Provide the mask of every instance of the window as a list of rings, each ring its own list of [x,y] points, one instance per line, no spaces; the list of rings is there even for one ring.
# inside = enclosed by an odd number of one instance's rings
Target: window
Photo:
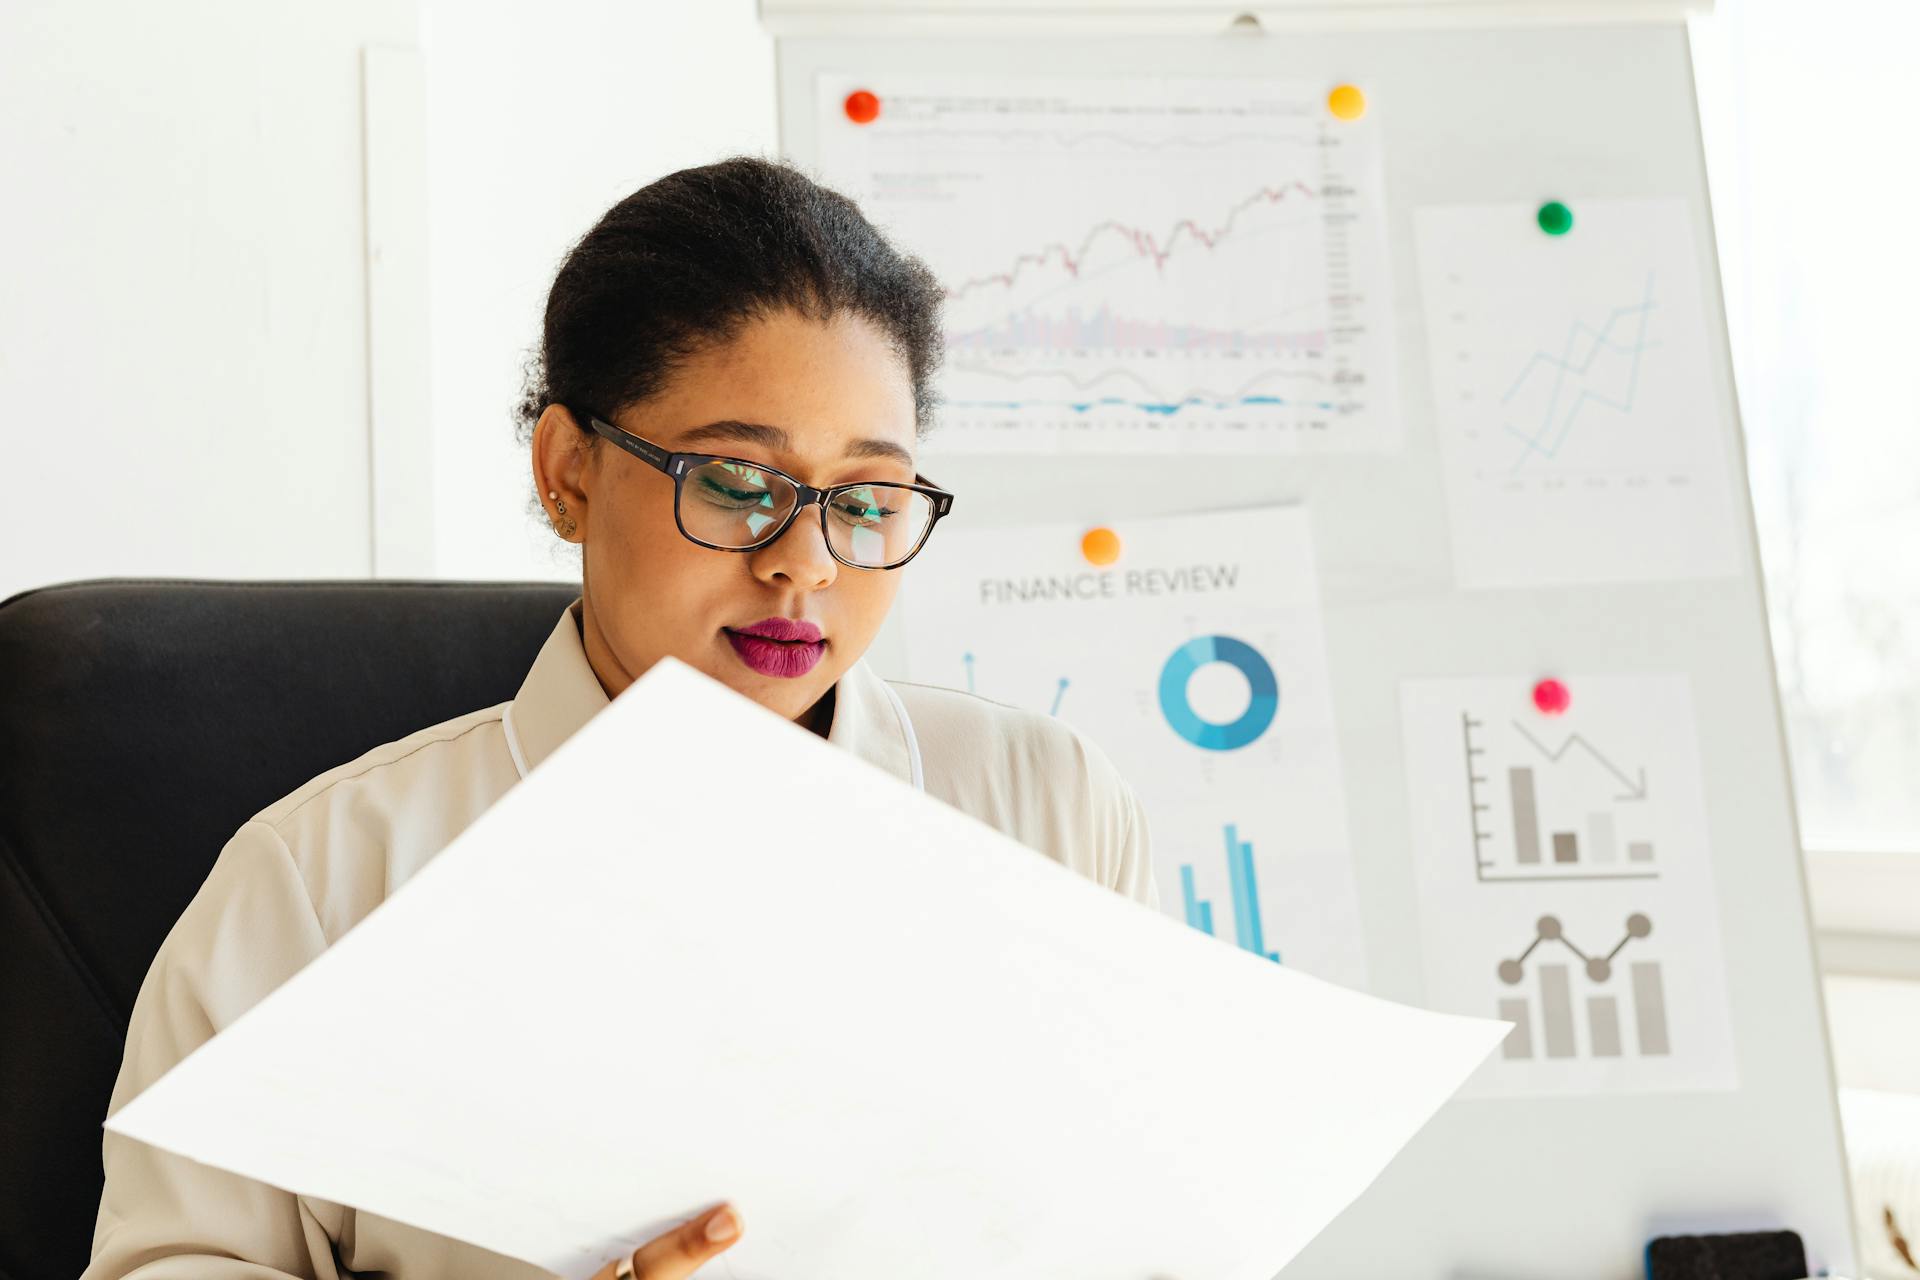
[[[1920,7],[1877,0],[1725,0],[1693,24],[1696,68],[1734,360],[1800,819],[1820,903],[1825,851],[1911,864],[1913,897],[1920,902],[1920,224],[1920,81],[1909,64],[1920,39]]]

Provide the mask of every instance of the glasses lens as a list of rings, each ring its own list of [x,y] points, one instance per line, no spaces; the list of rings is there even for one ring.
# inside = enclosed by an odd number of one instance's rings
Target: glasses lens
[[[895,485],[871,484],[837,492],[826,505],[826,528],[834,550],[848,561],[866,567],[886,567],[909,558],[923,539],[933,520],[933,499],[915,490]]]
[[[743,548],[757,544],[788,517],[798,496],[792,485],[783,478],[744,463],[712,462],[699,464],[685,475],[680,497],[680,519],[689,535],[718,547]]]

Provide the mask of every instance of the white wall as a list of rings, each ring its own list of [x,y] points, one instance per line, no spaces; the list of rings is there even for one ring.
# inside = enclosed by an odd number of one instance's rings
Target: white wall
[[[183,0],[160,6],[129,0],[8,0],[0,12],[0,405],[0,599],[31,585],[106,575],[359,576],[369,570],[367,401],[360,118],[360,48],[370,42],[413,43],[417,12],[411,0],[344,0],[326,5],[260,4],[242,0]]]
[[[528,463],[513,442],[511,411],[551,278],[567,247],[617,200],[659,175],[734,151],[775,150],[773,59],[750,0],[552,0],[539,4],[445,0],[349,0],[323,5],[190,0],[158,7],[133,0],[6,0],[0,17],[0,404],[0,599],[30,586],[97,576],[363,577],[372,572],[363,49],[420,47],[425,71],[426,334],[383,351],[427,350],[429,419],[414,426],[431,452],[429,549],[383,547],[382,561],[449,577],[569,577],[577,568],[526,515]]]
[[[528,457],[515,445],[512,420],[524,359],[538,339],[546,292],[566,250],[614,203],[660,175],[739,151],[772,154],[776,147],[773,59],[750,0],[626,3],[613,0],[551,0],[540,5],[424,0],[429,112],[435,564],[440,576],[578,578],[578,560],[525,510],[531,487]]]

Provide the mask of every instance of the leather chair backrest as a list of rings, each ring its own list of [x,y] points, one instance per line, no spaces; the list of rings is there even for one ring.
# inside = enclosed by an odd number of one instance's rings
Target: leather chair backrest
[[[123,1051],[130,1009],[154,954],[229,837],[252,815],[324,771],[418,729],[513,697],[540,647],[579,588],[571,584],[392,581],[263,582],[112,579],[29,590],[0,603],[0,1280],[73,1280],[86,1266],[101,1187],[100,1128]]]

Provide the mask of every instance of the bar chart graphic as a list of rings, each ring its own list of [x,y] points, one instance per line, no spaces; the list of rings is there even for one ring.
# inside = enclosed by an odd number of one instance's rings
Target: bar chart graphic
[[[1280,952],[1267,950],[1260,909],[1257,879],[1251,842],[1240,839],[1236,825],[1229,824],[1224,827],[1226,863],[1231,896],[1236,946],[1277,963],[1281,960]],[[1182,863],[1180,873],[1183,906],[1186,923],[1216,937],[1213,903],[1197,896],[1194,864]]]
[[[1470,1096],[1521,1097],[1729,1089],[1738,1082],[1707,809],[1689,679],[1673,673],[1603,674],[1553,672],[1572,698],[1556,715],[1541,712],[1530,695],[1541,674],[1409,680],[1401,685],[1403,750],[1418,889],[1426,1001],[1437,1010],[1503,1019],[1513,1028],[1463,1092]]]
[[[1641,827],[1648,787],[1644,766],[1630,774],[1579,733],[1567,735],[1556,749],[1518,719],[1506,721],[1504,736],[1490,734],[1488,723],[1467,709],[1460,712],[1460,732],[1466,770],[1466,816],[1471,833],[1475,877],[1481,881],[1594,879],[1653,879],[1659,876],[1654,839],[1621,835]],[[1542,809],[1542,770],[1581,770],[1586,776],[1571,785],[1581,788],[1575,801],[1556,814]],[[1502,740],[1508,749],[1500,765],[1489,764]]]
[[[1665,1056],[1672,1052],[1660,962],[1629,960],[1624,977],[1616,960],[1629,943],[1650,936],[1653,924],[1647,915],[1636,912],[1627,917],[1623,934],[1609,951],[1588,953],[1567,937],[1559,916],[1540,916],[1534,938],[1518,956],[1500,961],[1496,976],[1507,987],[1521,988],[1532,975],[1537,990],[1497,1000],[1497,1017],[1515,1024],[1502,1045],[1503,1059],[1520,1060],[1541,1056],[1560,1060],[1585,1055],[1597,1058],[1618,1058],[1629,1051],[1644,1056]],[[1537,959],[1529,972],[1528,961],[1542,947],[1557,943],[1574,961]],[[1632,1040],[1623,1039],[1622,1016],[1629,1017]],[[1577,1010],[1575,991],[1576,976],[1584,992]],[[1627,1007],[1623,1015],[1623,988]]]

